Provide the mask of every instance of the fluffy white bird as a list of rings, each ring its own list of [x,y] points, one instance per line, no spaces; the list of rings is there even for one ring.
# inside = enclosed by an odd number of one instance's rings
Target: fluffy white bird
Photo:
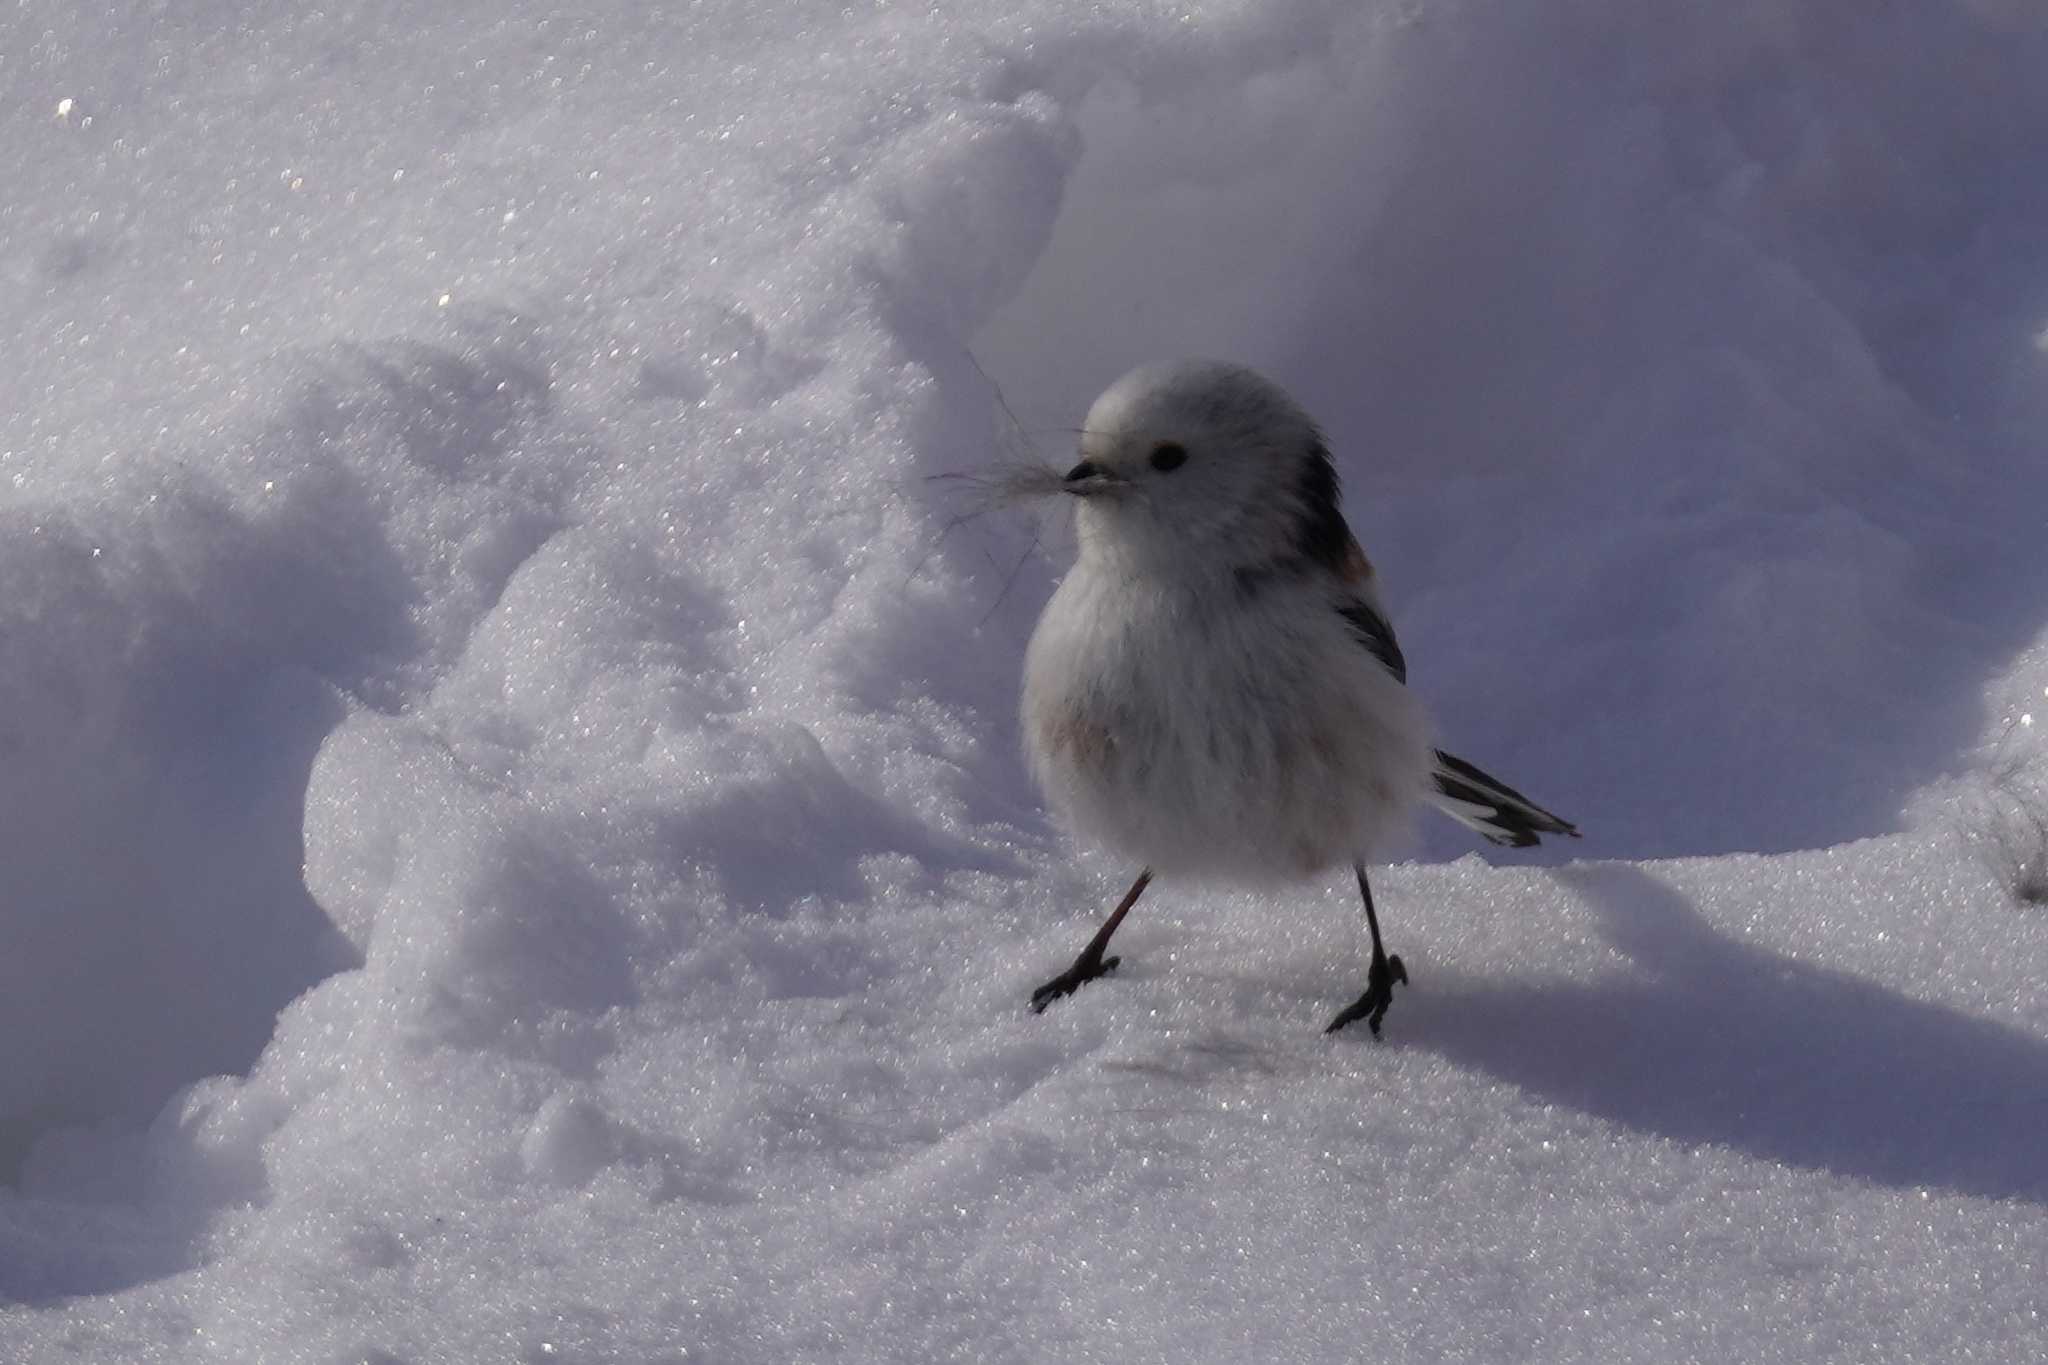
[[[1497,844],[1530,845],[1543,833],[1578,835],[1574,826],[1467,763],[1434,748],[1366,557],[1340,513],[1338,477],[1319,428],[1277,385],[1243,366],[1194,359],[1143,366],[1117,381],[1088,411],[1076,463],[1059,487],[1077,500],[1078,559],[1044,610],[1028,648],[1021,709],[1030,766],[1056,812],[1070,828],[1143,866],[1135,882],[1073,964],[1032,993],[1036,1011],[1118,966],[1106,945],[1154,875],[1271,885],[1305,879],[1347,863],[1355,870],[1372,943],[1365,991],[1328,1025],[1331,1032],[1362,1018],[1376,1035],[1405,967],[1385,950],[1364,863],[1417,802],[1429,801]]]

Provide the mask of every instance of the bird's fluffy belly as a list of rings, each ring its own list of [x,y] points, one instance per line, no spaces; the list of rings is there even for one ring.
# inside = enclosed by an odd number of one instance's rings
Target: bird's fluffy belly
[[[1127,586],[1069,578],[1046,611],[1027,657],[1024,721],[1032,765],[1050,800],[1073,830],[1159,872],[1261,883],[1297,879],[1365,857],[1398,826],[1426,780],[1429,753],[1424,720],[1412,697],[1350,636],[1334,610],[1254,600],[1198,616],[1170,601],[1140,598]]]

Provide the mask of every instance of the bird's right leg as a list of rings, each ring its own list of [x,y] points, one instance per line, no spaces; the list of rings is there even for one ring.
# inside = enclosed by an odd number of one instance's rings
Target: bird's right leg
[[[1152,875],[1149,867],[1140,873],[1128,891],[1070,967],[1033,991],[1030,1002],[1033,1011],[1041,1013],[1052,1001],[1072,993],[1085,983],[1107,974],[1118,966],[1121,957],[1104,957],[1105,949],[1117,928],[1148,885]]]

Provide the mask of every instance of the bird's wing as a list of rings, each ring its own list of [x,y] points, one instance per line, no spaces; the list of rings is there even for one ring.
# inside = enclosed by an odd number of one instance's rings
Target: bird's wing
[[[1397,681],[1405,684],[1407,675],[1406,663],[1391,626],[1377,603],[1373,584],[1374,570],[1354,537],[1347,532],[1345,554],[1334,570],[1345,590],[1337,608],[1355,639],[1371,653]]]
[[[1578,828],[1466,761],[1439,749],[1434,751],[1434,802],[1442,811],[1496,844],[1519,847],[1537,844],[1541,834],[1560,834],[1579,838]],[[1355,639],[1369,651],[1397,681],[1406,684],[1406,663],[1390,624],[1379,606],[1373,568],[1358,543],[1346,530],[1342,556],[1331,567],[1342,587],[1336,609]]]
[[[1405,659],[1389,624],[1376,607],[1361,598],[1353,598],[1338,607],[1338,612],[1344,619],[1354,638],[1373,654],[1397,681],[1405,684],[1407,673]]]

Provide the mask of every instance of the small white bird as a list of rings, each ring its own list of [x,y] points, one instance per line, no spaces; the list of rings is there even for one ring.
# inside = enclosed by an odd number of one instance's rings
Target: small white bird
[[[1115,968],[1121,959],[1104,955],[1112,935],[1155,874],[1270,885],[1308,878],[1340,864],[1355,870],[1372,942],[1366,990],[1328,1025],[1333,1032],[1362,1017],[1376,1035],[1405,966],[1385,952],[1364,863],[1418,801],[1429,801],[1497,844],[1531,845],[1544,833],[1578,835],[1574,826],[1467,763],[1433,747],[1366,557],[1341,516],[1337,473],[1316,423],[1279,387],[1243,366],[1193,359],[1142,366],[1112,385],[1087,413],[1077,463],[1059,483],[1077,502],[1078,559],[1047,605],[1027,650],[1022,702],[1023,730],[1033,774],[1068,827],[1143,865],[1136,881],[1071,966],[1032,993],[1035,1011]]]

